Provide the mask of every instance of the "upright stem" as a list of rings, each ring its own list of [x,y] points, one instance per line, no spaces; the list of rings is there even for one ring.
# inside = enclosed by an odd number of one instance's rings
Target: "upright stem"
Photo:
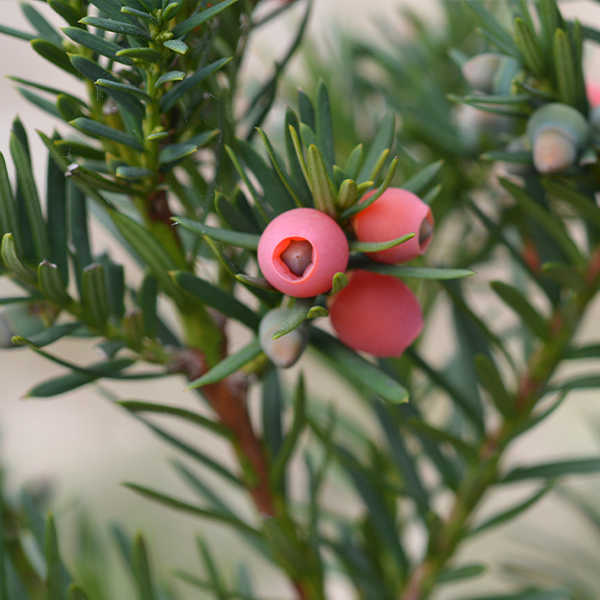
[[[287,506],[273,495],[269,480],[269,462],[262,443],[253,428],[247,408],[247,383],[245,377],[240,374],[235,374],[215,384],[202,387],[201,392],[217,415],[220,422],[230,429],[234,435],[233,447],[244,475],[243,480],[250,495],[260,515],[261,519],[265,520],[274,518],[288,520]],[[206,370],[206,360],[201,350],[185,349],[175,354],[171,369],[184,373],[189,380],[198,379]],[[307,578],[299,580],[290,574],[291,583],[296,591],[298,600],[324,600],[321,578]]]
[[[561,307],[555,310],[552,321],[552,337],[531,357],[528,367],[521,377],[517,389],[513,395],[514,417],[504,419],[498,428],[486,435],[479,448],[479,461],[470,467],[457,492],[454,504],[449,516],[432,542],[426,557],[410,574],[399,600],[425,600],[430,597],[437,584],[440,573],[446,567],[468,531],[473,512],[487,491],[499,478],[499,464],[504,451],[531,416],[532,410],[544,393],[544,388],[555,372],[589,304],[598,289],[600,266],[600,247],[590,257],[587,280],[588,288],[585,294],[573,297]]]

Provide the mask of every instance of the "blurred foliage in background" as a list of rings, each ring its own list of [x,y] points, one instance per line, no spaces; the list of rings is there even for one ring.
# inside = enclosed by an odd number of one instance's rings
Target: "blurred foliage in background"
[[[555,1],[443,2],[444,25],[434,30],[412,12],[404,15],[413,35],[403,36],[385,20],[378,42],[368,43],[334,30],[327,50],[305,41],[312,3],[259,0],[47,0],[47,6],[23,3],[28,32],[1,23],[0,30],[84,84],[85,96],[37,83],[26,74],[12,77],[22,96],[57,119],[57,131],[39,134],[48,152],[46,182],[34,181],[28,138],[35,126],[15,119],[10,136],[11,165],[0,157],[1,274],[19,286],[22,295],[0,299],[0,346],[3,352],[24,345],[66,369],[63,375],[34,385],[27,396],[46,399],[90,385],[185,456],[173,468],[191,490],[192,501],[134,483],[125,484],[144,501],[232,527],[250,548],[288,578],[290,598],[325,600],[332,573],[344,579],[358,598],[369,600],[421,600],[488,572],[488,563],[461,564],[456,552],[477,535],[511,521],[554,490],[563,477],[600,472],[599,455],[506,468],[503,460],[506,447],[554,413],[572,390],[600,388],[598,369],[570,378],[556,375],[563,362],[600,358],[600,344],[577,345],[574,337],[600,287],[599,130],[598,93],[582,73],[585,44],[600,42],[600,31],[564,20]],[[25,493],[1,507],[0,600],[100,600],[110,598],[111,570],[88,525],[81,525],[79,561],[68,569],[61,562],[53,515],[46,516],[43,494]],[[434,364],[419,339],[401,357],[377,358],[354,351],[321,326],[355,268],[405,280],[424,308],[425,337],[436,335],[435,309],[448,303],[453,335],[446,365]],[[348,275],[336,272],[327,291],[308,298],[293,298],[275,290],[257,269],[257,249],[263,230],[277,217],[300,206],[328,213],[346,232],[350,254]],[[219,600],[258,600],[248,567],[215,562],[209,540],[198,538],[199,567],[196,573],[177,571],[164,587],[153,572],[143,535],[130,539],[125,527],[112,526],[111,535],[130,578],[119,598],[132,597],[131,584],[140,600],[176,600],[180,584]],[[371,255],[408,241],[409,236],[377,243],[359,240],[352,219],[393,186],[418,194],[433,211],[437,232],[428,253],[406,265],[382,264]],[[276,338],[295,339],[295,360],[305,349],[355,389],[369,418],[361,423],[306,390],[312,363],[304,361],[294,381],[282,376]],[[517,565],[506,595],[485,595],[481,599],[548,600],[597,598],[597,583],[570,571]],[[249,41],[258,29],[292,14],[296,27],[274,67],[251,93],[239,83]],[[191,395],[179,404],[116,397],[103,383],[170,377],[176,390],[186,382],[203,406],[195,407]],[[167,416],[229,442],[238,467],[234,469],[162,425]],[[473,515],[488,492],[519,482],[532,483],[530,496],[482,521]],[[494,315],[483,313],[473,299],[474,271],[508,256],[501,280],[491,282]],[[47,347],[68,337],[86,338],[102,358],[87,366],[66,361]],[[90,241],[90,218],[98,221],[133,259],[127,270],[109,251],[96,256]],[[353,518],[324,501],[324,489],[339,486],[362,508]],[[561,489],[561,493],[598,528],[600,508]],[[243,346],[228,340],[228,320],[242,324],[251,340]],[[247,393],[258,388],[261,422],[250,419]],[[259,326],[279,307],[286,316],[264,335]],[[300,82],[285,72],[294,56],[305,66]],[[281,120],[266,133],[261,127],[272,114]],[[250,507],[252,518],[238,514],[239,498]],[[54,11],[64,26],[56,28],[44,15]],[[207,472],[223,481],[217,490]],[[142,283],[131,284],[136,268]],[[356,328],[367,317],[357,313]]]

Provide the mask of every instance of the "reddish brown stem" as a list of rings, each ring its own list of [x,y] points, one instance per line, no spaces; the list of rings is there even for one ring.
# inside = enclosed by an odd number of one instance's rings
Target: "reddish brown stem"
[[[233,375],[218,383],[202,387],[201,392],[217,415],[221,423],[234,433],[236,440],[235,448],[239,461],[250,466],[255,476],[254,480],[246,482],[249,491],[258,510],[263,517],[271,517],[275,515],[272,496],[269,488],[267,460],[265,456],[261,442],[255,435],[247,409],[246,401],[247,387],[245,379],[239,376]],[[187,349],[176,353],[170,370],[184,373],[191,382],[206,373],[206,362],[202,351],[191,349]]]
[[[156,222],[162,222],[172,228],[174,222],[170,219],[173,215],[170,209],[166,190],[162,189],[158,189],[151,194],[148,198],[147,207],[148,205],[147,213],[149,220]]]
[[[269,473],[268,462],[262,443],[255,433],[247,409],[247,380],[242,374],[234,374],[218,383],[201,387],[201,392],[217,415],[220,422],[234,433],[233,445],[239,462],[246,474],[244,482],[262,518],[265,519],[281,517],[276,508],[269,484],[268,473]],[[174,353],[170,367],[170,371],[183,373],[191,381],[198,379],[206,372],[206,361],[203,353],[195,349],[185,349]],[[299,600],[323,599],[320,589],[312,588],[310,582],[291,579]]]
[[[223,424],[234,432],[238,443],[236,450],[240,461],[247,461],[256,475],[256,480],[248,486],[249,491],[257,508],[263,517],[271,517],[275,515],[271,494],[269,489],[267,464],[262,445],[254,433],[247,409],[246,402],[246,383],[232,376],[217,384],[203,387],[202,392]]]
[[[586,276],[586,283],[591,286],[597,286],[597,282],[600,275],[600,248],[596,248],[592,255],[591,255],[587,273]]]
[[[297,582],[294,583],[294,588],[296,591],[298,595],[299,600],[308,600],[308,596],[301,583]]]
[[[218,383],[201,387],[201,392],[217,415],[220,422],[233,432],[235,440],[233,444],[240,464],[245,467],[246,476],[244,482],[262,518],[266,519],[278,516],[275,507],[269,484],[268,473],[268,461],[261,442],[254,432],[247,408],[247,385],[246,378],[238,374],[234,374]],[[206,361],[202,352],[193,348],[175,352],[170,368],[174,372],[181,372],[191,381],[200,378],[206,371]],[[292,584],[297,593],[298,600],[308,600],[312,597],[307,586],[303,581],[293,580]]]

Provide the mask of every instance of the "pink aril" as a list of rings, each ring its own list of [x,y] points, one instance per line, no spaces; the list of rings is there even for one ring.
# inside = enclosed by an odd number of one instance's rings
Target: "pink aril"
[[[331,298],[328,307],[332,324],[340,340],[352,349],[366,352],[379,357],[398,357],[412,344],[419,335],[423,327],[422,310],[416,297],[409,287],[401,281],[391,276],[360,270],[349,272],[349,284]]]
[[[333,275],[346,270],[349,256],[348,242],[344,233],[340,227],[331,217],[320,211],[310,208],[298,208],[284,212],[271,221],[264,231],[260,239],[258,249],[258,258],[259,266],[264,276],[277,290],[294,297],[312,297],[328,291],[331,287]]]
[[[389,241],[411,233],[416,233],[415,237],[395,247],[376,252],[366,253],[375,261],[394,264],[409,261],[424,253],[431,241],[433,234],[433,217],[430,207],[417,196],[409,191],[398,188],[388,188],[374,203],[354,216],[352,222],[355,234],[358,240],[364,242],[380,242]],[[375,191],[365,196],[364,200],[368,199]]]

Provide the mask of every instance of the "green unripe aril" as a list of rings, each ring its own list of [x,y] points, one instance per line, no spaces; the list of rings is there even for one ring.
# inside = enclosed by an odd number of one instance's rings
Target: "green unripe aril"
[[[589,138],[590,128],[584,116],[576,109],[567,105],[558,103],[551,103],[538,108],[531,116],[527,124],[527,135],[532,148],[534,164],[539,173],[553,173],[563,171],[574,164],[580,151],[584,148]]]
[[[259,341],[264,352],[268,357],[277,367],[284,368],[290,367],[297,362],[307,346],[308,340],[308,333],[305,325],[303,324],[283,336],[276,339],[272,339],[273,334],[283,326],[291,311],[290,309],[282,308],[278,308],[270,311],[262,318],[259,328]]]
[[[473,90],[486,94],[509,94],[512,86],[512,80],[518,75],[521,70],[521,66],[515,59],[496,53],[483,53],[473,57],[464,63],[461,68],[463,76],[468,84]]]

